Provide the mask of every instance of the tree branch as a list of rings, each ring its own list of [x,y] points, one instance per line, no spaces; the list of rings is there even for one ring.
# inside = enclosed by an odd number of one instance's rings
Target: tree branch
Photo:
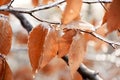
[[[116,49],[116,46],[120,46],[120,42],[117,42],[109,40],[94,32],[84,31],[79,29],[80,33],[81,32],[87,33],[97,38],[102,41],[103,41],[111,46],[115,49]]]
[[[32,29],[33,27],[29,22],[24,16],[22,13],[20,13],[12,12],[12,14],[16,16],[19,20],[24,29],[27,29],[25,30],[29,33]]]
[[[83,64],[81,64],[77,71],[81,74],[84,79],[87,80],[87,79],[90,80],[103,80],[99,75],[99,73],[89,69]],[[68,58],[65,56],[61,58],[64,60],[68,65]]]
[[[31,13],[42,10],[48,9],[59,5],[65,2],[65,0],[60,0],[53,3],[47,5],[43,5],[33,8],[28,8],[30,9],[26,8],[15,8],[11,7],[11,3],[12,4],[14,0],[13,0],[8,4],[10,4],[8,9],[8,5],[4,5],[0,7],[0,11],[4,11],[13,12],[26,13],[28,14]],[[98,1],[87,1],[83,0],[83,3],[90,4],[97,3],[101,3],[99,2],[104,3],[110,3],[113,1],[109,0],[111,1],[107,1],[101,0],[100,2]]]
[[[31,14],[37,11],[48,9],[59,5],[65,2],[65,0],[60,0],[47,5],[41,5],[37,7],[33,8],[28,8],[30,9],[26,8],[15,8],[11,6],[14,1],[15,0],[11,0],[11,2],[6,5],[0,6],[0,11],[7,11],[13,13],[25,13],[30,15],[37,20],[42,22],[46,22],[52,24],[61,24],[59,23],[51,22],[43,20],[40,19],[33,15]],[[85,1],[83,0],[83,3],[90,4],[97,3],[101,3],[99,2],[104,3],[110,3],[111,1],[112,0],[108,1],[101,0],[103,1]]]

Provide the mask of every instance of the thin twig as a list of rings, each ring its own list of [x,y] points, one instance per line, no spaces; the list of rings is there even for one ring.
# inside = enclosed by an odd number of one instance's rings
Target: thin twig
[[[60,0],[53,3],[47,5],[43,5],[33,8],[28,8],[30,9],[26,8],[15,8],[11,6],[14,1],[14,0],[11,1],[11,2],[6,5],[0,6],[0,11],[7,11],[13,13],[25,13],[30,15],[36,19],[37,20],[42,22],[46,22],[52,24],[61,24],[56,22],[51,22],[44,20],[42,20],[33,15],[32,14],[37,11],[48,9],[59,5],[65,2],[65,0]],[[97,1],[88,1],[90,2],[83,1],[83,3],[91,4],[94,3],[100,3]],[[108,3],[111,1],[100,1],[104,3]]]
[[[57,22],[51,22],[44,20],[42,20],[32,14],[30,14],[32,17],[41,22],[44,22],[52,24],[61,24]]]
[[[14,1],[15,0],[11,0],[9,4],[8,3],[8,8],[13,7],[11,6]]]
[[[87,33],[93,36],[102,41],[103,41],[111,46],[115,49],[116,49],[115,45],[118,46],[120,46],[120,42],[117,42],[109,40],[94,32],[90,32],[81,30],[79,31],[82,32]]]
[[[99,75],[99,73],[89,69],[83,64],[81,64],[77,71],[82,75],[83,79],[88,80],[103,80]],[[68,58],[65,56],[61,58],[64,60],[68,65]]]
[[[98,0],[100,4],[101,4],[105,11],[109,11],[107,9],[100,0]]]
[[[6,11],[13,12],[26,13],[31,13],[42,10],[48,9],[59,5],[65,2],[65,0],[60,0],[58,1],[57,1],[53,3],[47,5],[43,5],[33,8],[28,8],[30,9],[26,8],[16,8],[10,7],[8,10],[8,5],[4,5],[0,7],[0,11]],[[94,3],[101,3],[98,1],[90,1],[86,2],[88,1],[83,1],[83,3],[91,4]],[[100,1],[103,3],[109,3],[113,1],[111,1]]]

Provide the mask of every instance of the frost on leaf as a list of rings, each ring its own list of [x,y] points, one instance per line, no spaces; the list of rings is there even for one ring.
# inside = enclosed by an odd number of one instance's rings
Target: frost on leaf
[[[29,36],[28,43],[28,47],[29,51],[28,49],[29,53],[29,56],[32,67],[34,72],[35,72],[38,67],[39,63],[39,58],[40,58],[42,54],[41,54],[43,50],[43,47],[46,35],[47,35],[48,30],[46,28],[42,28],[44,27],[40,25],[34,28],[33,29],[30,33]]]
[[[107,23],[108,33],[109,33],[115,30],[120,29],[120,0],[113,0],[113,3],[112,1],[109,11],[108,9],[107,18]]]
[[[50,29],[50,30],[47,35],[44,42],[42,54],[39,60],[39,67],[40,69],[47,65],[56,55],[58,50],[58,46],[57,33],[55,29]]]
[[[65,56],[68,52],[73,39],[73,36],[75,36],[76,32],[74,29],[64,29],[64,34],[61,38],[61,36],[59,37],[58,48],[59,48],[58,52],[58,56],[61,57]]]
[[[6,58],[0,57],[0,80],[13,80],[13,76],[8,64],[5,59]]]
[[[82,0],[66,0],[67,4],[65,9],[63,13],[62,20],[63,25],[64,24],[68,24],[69,23],[78,17],[81,9],[82,4]]]
[[[95,31],[95,27],[91,24],[85,21],[77,20],[79,21],[74,21],[66,25],[65,28],[63,25],[63,28],[72,29],[79,29],[79,30],[92,32]]]
[[[11,47],[12,35],[12,30],[10,25],[7,19],[4,15],[0,15],[0,53],[3,54],[7,55],[9,52]]]
[[[79,33],[77,33],[73,40],[69,50],[69,54],[68,52],[69,55],[68,56],[70,69],[72,76],[74,74],[79,67],[83,60],[85,54],[86,48],[86,44],[85,40],[84,35],[83,35]]]

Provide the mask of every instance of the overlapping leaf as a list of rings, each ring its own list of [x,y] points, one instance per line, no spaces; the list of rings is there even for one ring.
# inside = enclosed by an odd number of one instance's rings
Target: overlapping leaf
[[[4,59],[1,55],[0,60],[0,80],[13,80],[13,76],[8,64],[5,59],[5,57]]]
[[[63,28],[72,29],[79,29],[79,30],[92,32],[95,31],[95,27],[91,24],[85,21],[77,20],[78,21],[74,21],[70,23],[65,26],[63,26]]]
[[[64,56],[68,53],[70,46],[71,45],[73,36],[75,36],[76,32],[74,29],[65,29],[64,31],[64,35],[61,37],[60,35],[58,45],[59,46],[58,55],[59,57],[63,57]]]
[[[68,55],[69,53],[68,59],[69,57],[69,64],[72,76],[74,74],[79,67],[83,60],[85,54],[86,48],[86,44],[85,39],[83,35],[79,33],[77,33],[73,40],[71,45],[70,48],[69,52]]]
[[[120,0],[113,0],[112,4],[111,4],[110,8],[106,14],[105,13],[105,18],[103,19],[106,19],[102,21],[107,21],[107,23],[108,33],[109,33],[115,30],[120,29],[120,13],[119,15],[120,11]]]
[[[43,50],[42,55],[40,58],[39,63],[39,67],[42,68],[48,64],[51,60],[53,58],[56,56],[58,50],[58,46],[57,33],[54,29],[51,29],[45,39],[44,45],[43,48],[44,46]]]
[[[29,36],[29,37],[28,41],[29,39],[28,43],[29,55],[30,61],[34,72],[35,70],[36,72],[36,70],[38,67],[39,63],[39,59],[42,54],[43,48],[44,43],[46,35],[47,35],[48,30],[46,28],[42,28],[44,27],[40,25],[36,27],[31,31],[31,32]]]
[[[32,67],[33,67],[33,71],[34,71],[39,68],[40,69],[47,65],[52,58],[56,56],[58,49],[57,34],[56,29],[55,31],[52,27],[51,29],[48,25],[48,28],[43,28],[45,27],[40,25],[36,27],[31,31],[31,32],[29,36],[28,46],[29,50],[29,55]]]
[[[0,15],[1,16],[0,19],[0,53],[7,55],[9,52],[11,47],[12,35],[12,30],[10,25],[7,19],[4,15]]]
[[[67,4],[64,12],[63,11],[62,22],[64,24],[68,24],[69,23],[78,17],[81,9],[82,4],[82,0],[66,0]]]

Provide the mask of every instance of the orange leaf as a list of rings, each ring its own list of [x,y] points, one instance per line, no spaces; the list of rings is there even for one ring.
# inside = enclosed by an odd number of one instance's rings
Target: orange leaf
[[[74,21],[70,23],[65,26],[61,26],[64,28],[71,29],[79,29],[79,30],[92,32],[95,31],[95,27],[91,24],[85,21],[77,20],[78,21]]]
[[[7,63],[5,59],[6,58],[0,57],[0,80],[13,80],[13,76],[8,64]]]
[[[23,31],[19,31],[14,34],[16,34],[15,37],[16,41],[20,44],[27,44],[28,40],[28,33],[26,31],[26,33]]]
[[[40,69],[47,65],[51,60],[52,59],[56,56],[58,50],[58,46],[57,33],[54,29],[51,29],[46,37],[44,44],[44,49],[43,50],[41,58],[40,56],[39,65]]]
[[[33,80],[33,75],[31,70],[30,67],[21,67],[23,68],[20,67],[14,74],[14,80]]]
[[[39,4],[39,0],[32,0],[32,4],[35,6],[38,6]]]
[[[55,0],[43,0],[42,3],[43,4],[48,4],[49,1],[53,1],[52,2]]]
[[[83,80],[82,75],[81,77],[80,73],[76,72],[75,73],[73,77],[73,80]]]
[[[62,18],[62,23],[64,24],[68,24],[69,23],[78,17],[81,9],[82,4],[82,0],[66,0],[67,2],[67,4],[64,12]]]
[[[12,35],[12,30],[10,25],[8,21],[4,15],[0,15],[1,16],[0,21],[0,53],[3,54],[7,55],[9,52],[11,47]]]
[[[6,61],[5,66],[6,64],[5,69],[6,67],[5,71],[4,80],[13,80],[13,76],[9,66]]]
[[[74,35],[75,37],[76,31],[72,29],[65,29],[64,31],[64,35],[63,36],[59,38],[59,47],[57,48],[59,48],[58,52],[58,56],[61,57],[65,56],[68,52],[71,44],[72,43],[72,39]]]
[[[111,4],[110,8],[108,12],[107,23],[108,33],[109,33],[115,30],[120,29],[120,0],[113,0],[113,2]]]
[[[69,60],[69,64],[72,76],[74,74],[79,67],[83,60],[85,54],[86,48],[86,44],[84,36],[81,34],[77,33],[73,40],[72,45],[71,43],[70,49],[68,54],[69,54],[68,58]]]
[[[3,5],[7,4],[12,0],[0,0],[0,6]]]
[[[28,47],[29,51],[28,49],[29,53],[29,56],[31,64],[32,65],[33,71],[37,71],[36,70],[38,67],[39,63],[39,59],[43,50],[43,47],[46,35],[47,35],[48,30],[46,28],[42,28],[44,27],[40,25],[34,28],[33,29],[30,33],[29,36],[28,43]]]

